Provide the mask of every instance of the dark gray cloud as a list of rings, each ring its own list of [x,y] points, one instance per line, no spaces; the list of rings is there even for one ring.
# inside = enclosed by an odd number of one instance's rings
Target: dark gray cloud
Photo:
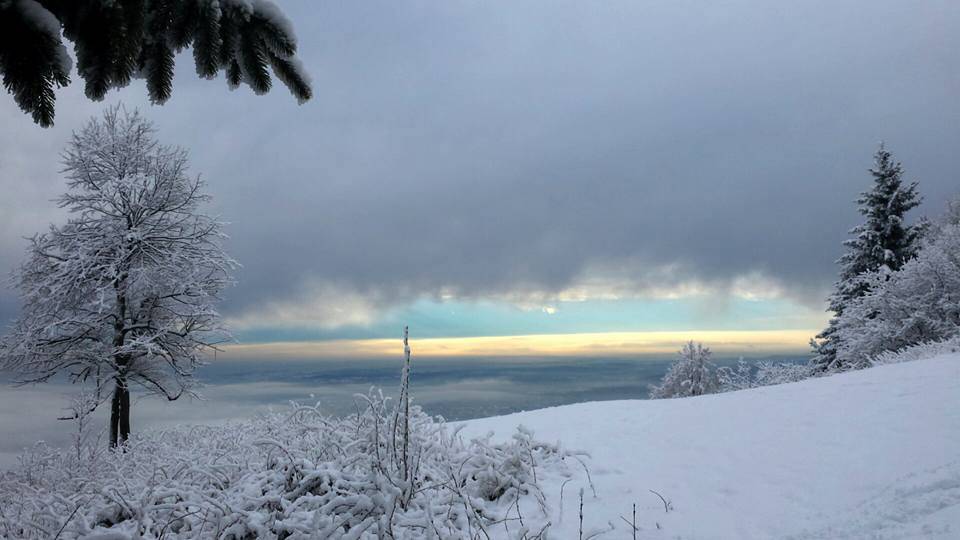
[[[228,94],[221,81],[198,81],[187,58],[180,62],[173,100],[162,108],[146,106],[142,84],[109,96],[143,108],[158,125],[162,139],[191,149],[194,169],[208,179],[218,210],[232,225],[231,251],[245,266],[226,310],[233,314],[271,301],[300,298],[307,284],[326,284],[367,294],[378,304],[445,291],[471,297],[564,289],[594,266],[625,267],[643,289],[663,265],[680,265],[679,278],[721,283],[757,270],[778,281],[793,294],[816,303],[831,281],[844,232],[859,219],[851,202],[869,181],[865,171],[877,141],[885,140],[926,196],[925,212],[936,213],[958,185],[953,156],[960,143],[960,8],[956,2],[807,2],[801,6],[762,2],[324,2],[279,2],[295,21],[304,60],[314,79],[315,99],[300,108],[282,87],[261,98],[242,90]],[[54,155],[81,121],[102,108],[81,99],[78,84],[60,93],[57,128],[40,131],[6,98],[0,100],[0,187],[0,271],[12,267],[21,256],[19,238],[59,216],[47,200],[62,188]],[[0,317],[13,312],[10,290],[0,294]]]

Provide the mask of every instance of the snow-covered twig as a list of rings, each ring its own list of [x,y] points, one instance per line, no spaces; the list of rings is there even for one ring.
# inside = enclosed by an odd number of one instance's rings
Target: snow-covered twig
[[[658,496],[663,503],[665,509],[665,513],[669,513],[669,512],[672,508],[672,506],[661,494],[651,489],[647,491],[649,491],[654,494]]]

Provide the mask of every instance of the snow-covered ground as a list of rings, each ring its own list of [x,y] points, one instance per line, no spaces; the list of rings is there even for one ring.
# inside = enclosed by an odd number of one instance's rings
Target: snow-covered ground
[[[960,538],[960,352],[934,353],[958,348],[948,343],[881,358],[882,362],[931,357],[802,382],[715,395],[669,400],[592,402],[444,425],[412,408],[409,427],[379,394],[369,394],[367,408],[339,419],[307,406],[223,425],[183,427],[135,434],[125,452],[113,454],[94,446],[58,451],[39,444],[24,456],[23,467],[0,474],[0,538],[44,538],[99,539],[244,537],[271,538],[382,538],[392,528],[396,538],[582,539],[631,539],[634,504],[638,539]],[[582,535],[579,506],[583,492]],[[588,451],[589,459],[570,451]]]
[[[511,436],[519,423],[533,430],[537,439],[563,442],[564,447],[585,450],[597,493],[594,497],[584,478],[575,477],[564,486],[562,510],[559,495],[565,478],[548,476],[544,488],[552,506],[552,538],[578,538],[578,490],[583,487],[584,538],[592,531],[609,530],[599,538],[633,538],[628,523],[636,503],[638,538],[731,539],[767,538],[960,538],[960,353],[941,356],[796,383],[723,394],[673,400],[593,402],[468,421],[463,433],[471,437],[494,431],[494,440]],[[665,512],[664,504],[650,489],[660,493],[671,503],[671,512]]]

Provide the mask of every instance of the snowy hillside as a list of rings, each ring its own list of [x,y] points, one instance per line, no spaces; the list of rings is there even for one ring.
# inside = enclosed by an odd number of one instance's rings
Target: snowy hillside
[[[494,430],[494,439],[508,436],[519,423],[532,430],[539,440],[561,440],[566,447],[586,450],[597,495],[578,477],[566,484],[561,518],[558,497],[562,479],[549,478],[543,492],[553,496],[553,538],[578,538],[578,489],[584,487],[584,538],[589,531],[609,530],[599,538],[631,538],[632,505],[636,502],[638,538],[960,538],[960,353],[924,360],[891,365],[792,384],[677,400],[592,402],[466,422],[465,434],[479,435]],[[670,500],[672,511],[665,513],[664,504],[650,489]]]
[[[358,401],[357,413],[336,419],[311,406],[216,426],[197,426],[136,433],[123,452],[111,453],[96,445],[56,450],[40,444],[24,456],[20,469],[0,473],[0,538],[127,539],[144,538],[439,539],[621,539],[642,538],[647,539],[960,538],[960,352],[929,358],[789,384],[683,399],[593,402],[444,425],[413,406],[393,407],[375,392]],[[581,534],[580,493],[583,497]]]

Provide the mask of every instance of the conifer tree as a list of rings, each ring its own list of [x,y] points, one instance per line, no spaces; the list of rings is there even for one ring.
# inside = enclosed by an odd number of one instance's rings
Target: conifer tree
[[[838,359],[837,352],[842,338],[838,330],[838,319],[851,301],[864,295],[871,289],[870,280],[865,278],[876,271],[882,274],[896,271],[915,256],[920,246],[920,240],[928,224],[923,220],[910,226],[904,219],[906,213],[920,204],[921,200],[917,190],[917,181],[904,185],[902,165],[895,161],[882,143],[875,155],[874,167],[869,171],[874,180],[871,189],[862,193],[857,201],[860,213],[867,219],[849,232],[853,237],[843,242],[847,250],[837,262],[840,266],[840,276],[829,299],[829,311],[835,313],[827,328],[810,342],[816,355],[812,360],[812,367],[819,372],[847,369]]]
[[[55,89],[69,84],[72,62],[62,38],[73,42],[79,76],[84,80],[86,97],[100,101],[109,89],[124,87],[134,78],[145,78],[151,102],[161,104],[171,97],[175,54],[191,46],[197,72],[203,78],[212,78],[222,71],[230,88],[246,83],[258,94],[266,93],[272,86],[270,68],[301,103],[311,98],[312,92],[308,78],[296,56],[296,41],[291,25],[276,6],[268,0],[1,0],[0,5],[0,69],[4,86],[20,107],[42,126],[51,126],[54,119]]]
[[[836,355],[844,366],[861,367],[872,365],[874,359],[885,352],[891,352],[922,344],[956,339],[960,334],[960,226],[945,218],[938,226],[929,231],[916,257],[905,264],[900,270],[884,274],[877,272],[869,274],[871,289],[869,293],[850,302],[837,322],[838,333],[842,338]]]

